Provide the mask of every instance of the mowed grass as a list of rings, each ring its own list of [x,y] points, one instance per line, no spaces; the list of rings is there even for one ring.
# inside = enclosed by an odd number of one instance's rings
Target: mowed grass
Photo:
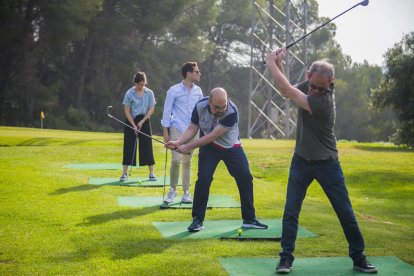
[[[88,177],[120,177],[120,171],[77,170],[63,168],[66,164],[81,163],[120,163],[122,156],[122,133],[99,133],[5,127],[0,128],[0,275],[47,275],[51,274],[72,275],[103,275],[107,274],[126,275],[228,275],[219,263],[218,257],[274,257],[275,261],[281,245],[276,242],[248,242],[209,240],[165,240],[151,223],[155,221],[191,221],[191,210],[161,210],[157,208],[131,208],[117,206],[117,196],[128,196],[158,195],[162,201],[163,189],[88,185]],[[370,256],[394,256],[414,265],[414,151],[399,148],[389,144],[376,144],[349,142],[339,142],[340,159],[355,212],[366,243],[366,253]],[[257,216],[264,219],[282,218],[289,167],[295,141],[275,140],[243,140],[243,145],[249,160],[254,180],[255,203]],[[304,203],[300,219],[300,225],[317,234],[318,238],[301,238],[297,240],[296,257],[347,256],[348,247],[340,225],[327,199],[317,182],[311,185]],[[216,172],[210,194],[230,195],[239,200],[236,185],[221,162]],[[206,220],[240,219],[240,209],[213,209],[207,211]],[[161,177],[164,173],[165,149],[158,143],[154,143],[156,158],[156,174]],[[132,170],[133,176],[145,176],[149,173],[145,167]],[[193,161],[192,183],[196,183],[197,153]]]

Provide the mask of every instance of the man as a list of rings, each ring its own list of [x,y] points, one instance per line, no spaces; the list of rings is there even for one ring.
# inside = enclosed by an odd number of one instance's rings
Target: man
[[[180,138],[176,141],[169,141],[166,146],[183,154],[190,152],[199,147],[198,178],[196,182],[192,212],[193,220],[187,231],[194,232],[204,229],[203,223],[205,215],[209,194],[211,184],[215,170],[219,162],[223,160],[229,172],[235,179],[239,190],[243,222],[242,227],[265,229],[269,227],[256,219],[253,198],[253,178],[250,172],[249,165],[245,154],[240,142],[239,136],[238,121],[239,117],[237,108],[234,103],[227,99],[227,92],[222,88],[215,88],[210,93],[209,97],[205,97],[196,104],[191,117],[191,123]],[[194,140],[186,144],[184,143],[190,140],[197,134],[200,129],[200,139]]]
[[[163,116],[161,122],[163,129],[163,136],[164,142],[178,139],[190,123],[191,113],[195,105],[203,96],[201,88],[194,83],[200,80],[201,73],[196,62],[187,62],[182,67],[182,71],[183,81],[173,86],[168,90],[164,105]],[[172,150],[172,159],[170,169],[170,189],[165,201],[167,203],[172,203],[177,195],[177,189],[180,171],[180,164],[182,167],[182,186],[183,190],[182,203],[191,203],[192,201],[190,190],[191,168],[192,151],[184,155]],[[198,138],[195,135],[194,139]]]
[[[280,49],[266,56],[266,61],[269,70],[280,92],[299,107],[298,113],[295,152],[291,162],[283,221],[280,260],[276,268],[276,273],[290,273],[294,258],[293,254],[298,227],[298,220],[301,208],[307,189],[313,180],[317,180],[328,197],[338,217],[349,245],[349,256],[353,259],[354,270],[369,273],[377,273],[376,267],[368,263],[364,252],[364,241],[358,226],[347,191],[343,173],[338,158],[338,152],[336,146],[336,138],[334,134],[335,114],[334,87],[334,69],[332,65],[324,61],[317,61],[312,64],[307,74],[308,80],[294,87],[290,85],[284,74],[282,61],[286,53],[286,49]]]

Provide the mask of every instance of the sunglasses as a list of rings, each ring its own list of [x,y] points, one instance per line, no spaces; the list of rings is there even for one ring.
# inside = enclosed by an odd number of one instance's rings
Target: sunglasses
[[[331,90],[329,88],[321,87],[315,85],[311,83],[309,83],[309,87],[312,89],[317,90],[320,92],[331,92]]]

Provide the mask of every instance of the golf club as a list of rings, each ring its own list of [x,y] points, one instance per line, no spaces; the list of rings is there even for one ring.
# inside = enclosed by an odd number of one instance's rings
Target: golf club
[[[125,126],[126,126],[135,131],[135,129],[131,126],[127,124],[110,114],[110,110],[114,107],[111,106],[108,106],[107,109],[107,115],[111,118],[117,121]],[[138,130],[137,132],[145,136],[162,144],[165,145],[165,143],[164,142],[153,137],[149,135]],[[190,155],[192,153],[186,153]]]
[[[164,145],[166,144],[164,142],[153,137],[147,134],[140,131],[141,130],[136,130],[131,126],[125,123],[112,115],[111,115],[110,111],[113,107],[112,106],[108,106],[107,109],[107,115],[111,118],[117,121],[127,127],[128,127],[133,130],[136,131],[141,134],[147,137]]]
[[[323,27],[332,21],[344,14],[356,7],[360,5],[362,6],[366,6],[369,4],[369,0],[364,0],[360,2],[336,16],[321,25],[310,32],[304,35],[298,39],[286,46],[285,49],[288,49],[311,34]]]
[[[133,153],[131,161],[131,164],[133,164],[134,158],[136,153],[136,149],[138,136],[136,134],[134,147],[133,152]],[[132,172],[133,165],[131,165],[130,168],[129,172],[129,176],[131,176],[131,172]]]
[[[167,168],[168,152],[168,148],[166,148],[165,155],[164,172],[163,189],[163,196],[162,201],[164,204],[165,200],[165,195],[166,179],[166,172]]]

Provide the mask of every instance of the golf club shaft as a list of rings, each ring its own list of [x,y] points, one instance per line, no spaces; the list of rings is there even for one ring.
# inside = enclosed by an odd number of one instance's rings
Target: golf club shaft
[[[127,124],[115,117],[109,113],[107,115],[113,119],[117,121],[127,127],[128,127],[133,130],[136,131],[141,134],[147,137],[164,145],[166,144],[164,142],[153,137],[147,134],[140,131],[141,130],[136,130],[131,126]]]
[[[112,109],[112,106],[108,106],[107,109],[107,115],[111,118],[117,121],[125,126],[126,126],[135,131],[136,131],[133,127],[127,124],[110,114],[110,110]],[[153,137],[149,135],[138,130],[138,133],[140,133],[145,136],[158,142],[164,145],[166,143]],[[186,154],[190,155],[192,153],[190,152]]]
[[[286,46],[285,49],[288,49],[300,41],[316,31],[323,27],[337,18],[351,10],[356,7],[360,5],[367,6],[369,1],[368,0],[364,0],[360,2],[336,16],[324,23],[320,26],[316,28],[310,32],[304,35],[298,39]],[[263,61],[264,64],[267,64],[265,63],[267,62]]]
[[[356,7],[360,5],[366,1],[361,1],[361,2],[356,4],[350,8],[345,11],[334,17],[328,21],[324,23],[320,26],[308,33],[286,46],[285,49],[288,49],[297,43],[311,34],[316,31],[328,24],[332,21],[344,14]]]

